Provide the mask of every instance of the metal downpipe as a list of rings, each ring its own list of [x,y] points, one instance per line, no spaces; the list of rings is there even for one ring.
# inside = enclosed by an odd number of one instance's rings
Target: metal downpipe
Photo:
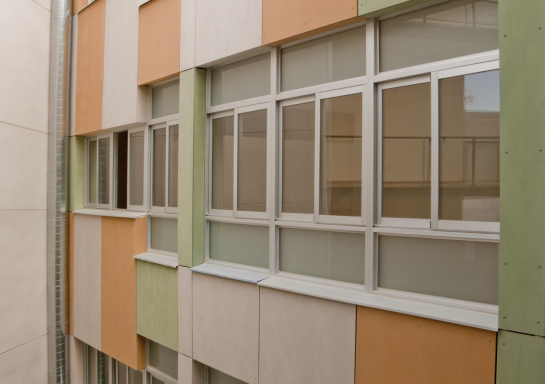
[[[69,384],[68,353],[68,318],[67,303],[68,285],[67,254],[67,216],[67,187],[69,115],[70,57],[72,0],[51,0],[51,7],[49,87],[48,151],[47,172],[47,313],[48,335],[48,384]]]

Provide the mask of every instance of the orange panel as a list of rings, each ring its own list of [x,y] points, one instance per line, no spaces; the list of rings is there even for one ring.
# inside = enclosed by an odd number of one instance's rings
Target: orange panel
[[[72,5],[73,9],[72,10],[72,14],[74,15],[76,14],[83,8],[88,4],[88,0],[73,0]]]
[[[74,318],[73,303],[73,299],[74,265],[74,212],[68,212],[68,229],[67,233],[68,239],[68,333],[72,335],[74,334],[73,330]]]
[[[97,0],[78,14],[77,55],[76,90],[76,114],[75,131],[76,135],[85,134],[102,129],[103,86],[104,64],[105,13],[106,0]]]
[[[358,306],[356,348],[356,384],[402,384],[494,384],[495,376],[496,333],[449,323]]]
[[[124,218],[102,217],[102,340],[102,351],[108,355],[138,370],[145,368],[145,339],[137,334],[136,327],[136,264],[133,256],[139,253],[136,248],[141,246],[141,236],[145,237],[145,218],[136,220]]]
[[[357,0],[263,0],[263,45],[272,46],[276,46],[305,37],[336,28],[341,26],[363,21],[363,19],[358,17],[357,4]]]
[[[179,73],[180,63],[180,39],[181,17],[181,0],[153,0],[140,7],[139,20],[139,39],[138,62],[138,85],[144,85],[160,81],[174,76]]]

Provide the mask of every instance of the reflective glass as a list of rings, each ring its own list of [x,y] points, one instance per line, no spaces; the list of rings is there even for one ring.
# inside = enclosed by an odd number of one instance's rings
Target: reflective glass
[[[233,189],[234,133],[234,116],[226,116],[228,117],[217,118],[212,120],[212,209],[216,209],[233,210]]]
[[[165,207],[166,170],[166,128],[162,128],[153,130],[153,156],[152,173],[153,177],[152,190],[152,205],[158,207]]]
[[[145,152],[144,143],[144,131],[140,132],[136,132],[130,133],[129,175],[129,205],[142,206],[144,203],[144,150]]]
[[[98,150],[98,204],[109,204],[109,184],[110,178],[109,174],[110,166],[110,138],[105,138],[99,139]]]
[[[95,204],[97,200],[97,140],[89,141],[88,151],[89,150],[88,160],[89,164],[88,179],[88,203]]]
[[[150,247],[153,249],[177,253],[178,251],[178,238],[177,219],[171,219],[155,217],[150,217],[150,222],[151,242]]]
[[[172,115],[179,113],[179,80],[156,86],[152,88],[152,118],[155,118]]]
[[[179,129],[179,125],[173,125],[169,127],[169,180],[168,207],[178,207],[178,154],[179,146],[178,141],[179,135],[178,133]]]

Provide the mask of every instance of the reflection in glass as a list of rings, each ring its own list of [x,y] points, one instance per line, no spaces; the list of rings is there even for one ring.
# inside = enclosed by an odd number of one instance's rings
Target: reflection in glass
[[[314,156],[315,134],[315,102],[306,103],[283,107],[282,112],[282,125],[283,129],[282,140],[282,212],[289,213],[301,213],[312,214],[314,210]]]
[[[98,193],[98,204],[109,204],[109,181],[110,159],[110,138],[103,138],[99,139],[98,150]]]
[[[233,210],[233,190],[234,132],[234,116],[228,116],[222,118],[212,119],[212,209],[216,209]]]
[[[152,176],[153,174],[152,193],[152,205],[158,207],[165,207],[166,170],[166,128],[162,128],[153,130],[153,163],[152,165],[153,169]]]
[[[237,210],[242,211],[265,212],[266,208],[267,140],[267,109],[257,111],[239,114],[238,119],[238,201]]]
[[[320,155],[320,214],[325,215],[350,216],[361,216],[362,155],[362,93],[321,100],[321,132]]]
[[[178,251],[178,246],[177,219],[171,219],[155,217],[150,217],[150,247],[153,249],[177,253]]]
[[[92,204],[96,204],[97,192],[97,142],[98,141],[94,140],[89,142],[89,152],[88,159],[89,163],[88,184],[88,203]]]
[[[178,207],[178,147],[179,149],[178,141],[179,135],[178,133],[179,129],[179,125],[173,125],[169,127],[169,180],[168,207]]]
[[[429,83],[420,84],[382,90],[382,217],[401,218],[412,218],[429,219],[431,214],[431,89]]]
[[[129,193],[129,205],[142,206],[144,203],[144,158],[144,131],[138,132],[130,133],[130,149],[129,160],[130,164],[129,185],[130,188]]]
[[[159,370],[174,378],[178,378],[178,357],[177,352],[170,349],[162,345],[149,340],[149,359],[150,365]]]
[[[152,88],[152,118],[155,118],[172,115],[179,113],[179,80],[156,86]]]
[[[440,188],[439,193],[440,203],[439,218],[445,220],[457,220],[491,222],[499,222],[500,188],[499,162],[500,122],[499,70],[444,79],[440,81]]]

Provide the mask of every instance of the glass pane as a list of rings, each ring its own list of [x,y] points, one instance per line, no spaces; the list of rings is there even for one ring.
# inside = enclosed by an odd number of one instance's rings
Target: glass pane
[[[262,55],[213,69],[211,74],[212,90],[211,101],[212,105],[216,105],[270,94],[270,84],[271,62],[270,53]]]
[[[153,249],[177,253],[178,251],[178,243],[177,238],[178,234],[177,225],[177,219],[170,219],[155,217],[150,217],[150,222],[151,242],[150,247]]]
[[[209,380],[208,384],[246,384],[246,383],[242,381],[228,375],[212,368],[208,368],[209,370]]]
[[[178,359],[177,352],[170,349],[164,346],[149,340],[150,365],[159,370],[174,378],[178,378]]]
[[[107,355],[99,351],[97,351],[97,362],[98,380],[98,384],[109,384],[108,377],[109,370],[108,357]]]
[[[221,118],[213,119],[212,124],[212,209],[216,209],[233,210],[233,171],[234,167],[233,163],[234,159],[234,116],[228,116]]]
[[[254,266],[264,268],[268,268],[269,238],[269,226],[255,226],[210,222],[210,258],[213,259]]]
[[[440,203],[439,218],[445,220],[456,220],[494,222],[499,222],[500,206],[500,93],[499,70],[462,76],[440,80],[440,189],[439,193]]]
[[[266,212],[266,186],[267,164],[267,110],[260,110],[253,112],[238,114],[238,211]]]
[[[380,22],[380,72],[469,55],[499,49],[498,10],[498,0],[473,1],[453,1],[394,17]]]
[[[295,45],[281,50],[281,87],[284,91],[356,77],[365,76],[366,72],[366,27],[364,26]]]
[[[98,376],[97,355],[97,350],[89,346],[87,346],[87,352],[88,382],[91,383],[97,383]]]
[[[152,377],[151,384],[165,384],[164,382],[154,377]]]
[[[118,361],[118,382],[115,384],[123,384],[127,383],[127,366],[124,364]]]
[[[179,80],[178,80],[157,86],[152,87],[152,118],[155,118],[172,115],[179,113]]]
[[[143,384],[143,373],[135,370],[129,367],[129,384]]]
[[[129,185],[130,189],[129,194],[129,205],[142,206],[144,203],[144,150],[144,131],[141,132],[135,132],[130,134],[130,166]]]
[[[110,138],[104,138],[99,140],[99,147],[98,154],[99,158],[98,165],[98,189],[99,193],[98,198],[98,204],[109,204],[109,181],[110,159]]]
[[[315,102],[283,107],[282,114],[283,139],[282,144],[283,153],[282,164],[282,212],[289,213],[303,213],[312,214],[314,210],[314,157],[315,135]]]
[[[88,178],[88,203],[95,204],[97,200],[97,140],[89,141],[89,145],[88,150],[89,150],[88,159],[89,165]]]
[[[280,270],[287,272],[358,284],[364,284],[365,266],[365,236],[361,234],[294,229],[288,228],[280,228]]]
[[[396,237],[392,236],[379,236],[379,287],[462,300],[492,304],[498,304],[499,254],[499,243],[491,243]]]
[[[169,127],[169,202],[168,207],[178,207],[178,143],[179,134],[178,136],[179,126],[177,125],[173,125]]]
[[[429,83],[386,89],[382,93],[382,217],[430,219],[431,203],[431,89]]]
[[[153,130],[153,173],[152,196],[152,205],[158,207],[165,207],[166,169],[166,128],[162,128]]]
[[[362,93],[321,100],[320,186],[320,214],[325,215],[352,216],[361,216],[362,155]]]

